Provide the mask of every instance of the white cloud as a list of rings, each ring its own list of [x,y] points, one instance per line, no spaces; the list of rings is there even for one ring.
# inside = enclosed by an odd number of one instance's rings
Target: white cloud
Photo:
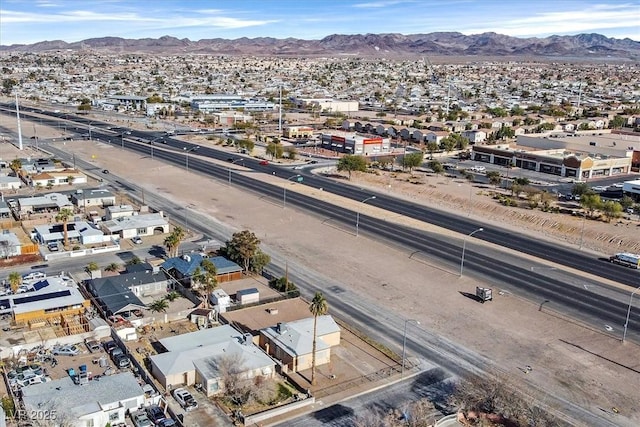
[[[488,21],[483,26],[466,29],[463,33],[468,34],[479,33],[489,31],[514,36],[524,36],[589,32],[596,32],[603,29],[612,30],[618,28],[628,30],[632,28],[639,28],[634,38],[638,39],[640,35],[640,7],[631,4],[613,5],[600,4],[573,11],[539,13],[525,18],[499,21],[494,22]]]
[[[358,8],[381,8],[409,2],[405,0],[379,0],[381,1],[376,1],[364,3],[357,3],[352,6]]]

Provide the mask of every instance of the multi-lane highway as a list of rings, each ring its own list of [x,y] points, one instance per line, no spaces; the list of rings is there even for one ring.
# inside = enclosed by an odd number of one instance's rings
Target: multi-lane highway
[[[583,279],[560,272],[549,273],[542,264],[536,264],[512,254],[478,246],[468,241],[466,257],[466,273],[488,278],[499,287],[511,289],[539,301],[548,300],[557,309],[570,312],[593,322],[622,324],[626,305],[613,289],[602,295],[580,287]],[[319,289],[326,292],[334,312],[368,333],[372,338],[385,343],[402,334],[403,319],[400,315],[389,313],[378,315],[384,311],[361,296],[352,293],[333,280],[318,275],[289,260],[289,275],[301,288],[306,296]],[[454,271],[459,263],[460,239],[411,229],[363,215],[360,218],[360,231],[406,249],[408,253],[417,253],[432,262],[441,264]],[[424,329],[416,328],[407,337],[407,351],[444,368],[449,372],[461,375],[470,372],[482,373],[492,362]],[[353,211],[316,200],[291,191],[288,195],[288,206],[297,206],[323,219],[332,218],[335,223],[342,224],[345,230],[352,231],[356,213]],[[106,131],[97,127],[92,132],[93,136],[149,156],[151,147],[128,138],[141,138],[149,142],[160,135],[134,131],[129,135]],[[197,156],[190,156],[189,169],[227,181],[228,169],[205,160],[208,155],[225,160],[229,156],[201,146]],[[601,415],[559,397],[552,397],[547,401],[569,414],[568,419],[595,422],[599,425],[616,425]],[[194,145],[168,138],[166,145],[158,145],[154,153],[155,157],[185,167],[186,155],[183,148],[191,149]],[[242,174],[234,174],[233,183],[261,195],[280,201],[282,197],[282,187],[270,185]],[[259,164],[257,160],[245,159],[245,165],[266,173],[274,172],[284,178],[295,176],[297,172]],[[274,264],[271,268],[278,274],[283,274],[284,258],[271,251]],[[203,221],[194,221],[192,228],[209,232],[213,226]],[[475,229],[481,224],[467,222],[467,228],[461,229],[465,234]],[[58,157],[69,159],[68,155],[54,147],[49,147]],[[170,202],[157,197],[156,206],[167,206]],[[637,331],[640,325],[633,320],[629,325],[630,330]],[[96,167],[83,161],[82,166],[89,169]],[[126,183],[131,189],[136,190],[135,184]],[[316,178],[304,176],[306,182]],[[380,195],[392,203],[392,198]],[[365,198],[372,193],[362,192]],[[533,384],[527,383],[528,387],[536,388]],[[322,180],[325,191],[329,191]],[[178,212],[180,207],[172,206]]]
[[[304,176],[304,183],[358,201],[376,195],[368,204],[466,234],[482,226],[485,230],[474,237],[550,261],[634,286],[638,284],[638,272],[595,259],[578,251],[477,222],[471,221],[467,218],[429,208],[389,196],[344,185],[299,170],[293,171],[270,165],[262,165],[259,161],[201,146],[197,150],[198,156],[189,156],[189,170],[227,181],[229,172],[226,167],[212,163],[202,157],[222,160],[243,159],[244,165],[258,171],[286,178],[299,174]],[[622,325],[627,311],[626,293],[616,294],[615,289],[605,294],[594,292],[581,285],[589,283],[584,279],[566,274],[551,274],[542,265],[537,267],[515,255],[493,251],[475,246],[469,241],[465,258],[466,273],[481,276],[500,287],[541,302],[547,301],[547,306],[570,314],[601,328],[605,325]],[[366,215],[359,215],[359,231],[369,233],[379,239],[405,248],[435,262],[446,263],[453,271],[460,260],[460,240],[431,233],[418,231]],[[154,151],[155,158],[183,166],[186,161],[186,152],[198,146],[160,134],[132,130],[126,135],[124,127],[115,131],[103,129],[110,126],[80,117],[73,120],[95,127],[91,136],[142,153],[150,153],[153,148],[147,143],[161,137],[166,144],[159,144]],[[341,222],[347,227],[352,227],[356,220],[354,211],[327,203],[295,192],[288,192],[287,205],[296,206],[321,217]],[[282,200],[282,188],[267,183],[242,174],[234,174],[233,184],[277,200]],[[640,327],[640,321],[632,317],[628,323],[629,337],[636,337]],[[39,119],[55,127],[60,119]],[[614,328],[613,334],[620,334],[620,328]],[[142,143],[131,138],[147,141]]]

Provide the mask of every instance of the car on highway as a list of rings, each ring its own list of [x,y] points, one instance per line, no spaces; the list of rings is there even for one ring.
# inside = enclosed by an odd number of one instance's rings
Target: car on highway
[[[132,243],[133,243],[137,245],[142,244],[143,242],[142,238],[139,236],[135,236],[131,239]]]
[[[263,160],[258,163],[261,165],[269,165],[269,162],[267,160]]]
[[[181,406],[185,411],[190,411],[198,408],[198,404],[190,393],[186,389],[182,388],[178,388],[173,391],[174,398]]]
[[[54,346],[52,350],[52,354],[54,355],[75,356],[79,354],[79,351],[77,347],[73,345],[60,345],[58,346]]]
[[[103,169],[102,172],[104,174],[108,174],[110,173],[108,169]]]

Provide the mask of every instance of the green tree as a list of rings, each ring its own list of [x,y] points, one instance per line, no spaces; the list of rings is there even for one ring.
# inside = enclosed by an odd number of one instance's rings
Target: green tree
[[[16,294],[18,289],[22,282],[22,276],[17,272],[11,272],[8,277],[9,284],[13,294]]]
[[[271,260],[270,256],[262,251],[259,248],[251,259],[250,264],[250,270],[256,273],[261,273],[264,268]]]
[[[630,208],[634,205],[634,201],[631,197],[627,196],[623,196],[620,200],[619,202],[623,209],[625,210]]]
[[[438,161],[437,160],[433,160],[429,162],[429,167],[434,173],[439,174],[443,173],[444,172],[444,168],[442,164]]]
[[[433,141],[429,141],[426,145],[426,148],[430,155],[430,160],[433,160],[433,153],[437,151],[439,148],[439,146],[437,142]]]
[[[259,249],[260,241],[254,233],[248,230],[244,230],[233,234],[231,240],[227,241],[225,247],[225,253],[229,259],[243,266],[244,271],[249,271],[252,258],[254,257]]]
[[[406,154],[404,157],[404,165],[409,168],[409,169],[411,173],[414,168],[421,166],[424,160],[424,153],[420,152],[414,152],[412,153]]]
[[[485,174],[488,179],[490,184],[495,186],[496,188],[498,184],[500,184],[502,179],[499,171],[489,171]]]
[[[366,171],[367,163],[366,165],[366,160],[363,156],[351,155],[346,155],[337,162],[337,170],[341,172],[342,171],[347,171],[348,173],[349,180],[351,179],[351,175],[353,171],[358,171],[362,172]]]
[[[440,145],[443,149],[447,153],[453,150],[455,147],[457,143],[457,139],[456,139],[453,135],[453,134],[446,137],[441,140]]]
[[[579,183],[575,183],[573,187],[572,188],[571,193],[575,196],[581,196],[586,194],[593,193],[593,190],[586,184],[588,183],[581,182]]]
[[[176,226],[170,234],[164,239],[164,244],[167,248],[169,257],[173,257],[177,256],[178,250],[181,243],[184,239],[186,235],[185,231],[180,226]]]
[[[266,154],[272,157],[272,159],[275,158],[279,158],[283,157],[284,150],[281,144],[277,144],[277,143],[272,142],[267,145],[266,150]]]
[[[612,119],[610,121],[608,126],[611,130],[612,129],[620,128],[624,126],[626,122],[625,118],[619,115],[617,115]]]
[[[165,299],[169,302],[172,302],[180,297],[180,295],[179,293],[175,291],[170,291],[172,292],[167,293],[164,298]]]
[[[593,217],[595,211],[601,209],[603,205],[600,195],[590,192],[584,193],[580,196],[580,205],[589,212],[589,216]]]
[[[68,208],[62,208],[59,212],[55,217],[55,222],[62,222],[63,226],[63,240],[64,248],[67,249],[68,247],[68,222],[73,216],[73,212]]]
[[[209,294],[216,288],[218,283],[217,278],[217,270],[213,262],[209,259],[206,258],[201,261],[198,271],[200,268],[202,272],[198,280],[199,283],[204,290],[206,294],[206,303],[208,307],[209,301]]]
[[[298,153],[297,149],[296,148],[292,146],[288,146],[284,151],[286,152],[287,156],[287,158],[291,160],[295,160]]]
[[[512,138],[515,136],[515,132],[512,127],[508,126],[502,126],[496,133],[496,139],[503,139]]]
[[[120,265],[116,263],[111,263],[105,267],[105,271],[111,272],[115,272],[119,271],[120,267]]]
[[[10,162],[9,166],[16,176],[19,176],[19,171],[20,171],[22,167],[22,163],[20,159],[15,159]]]
[[[149,304],[148,308],[153,312],[166,312],[169,306],[169,302],[166,299],[162,298],[157,300],[156,300]]]
[[[126,265],[137,265],[142,263],[142,261],[138,256],[134,256],[126,262]]]
[[[623,210],[621,204],[617,202],[609,200],[604,202],[602,206],[602,210],[604,214],[609,222],[614,218],[619,218]]]
[[[314,318],[313,334],[312,349],[312,363],[311,384],[315,386],[316,355],[317,341],[317,317],[321,315],[325,315],[328,311],[329,307],[327,301],[321,292],[316,292],[312,301],[309,307],[310,312],[313,314]]]
[[[87,266],[86,268],[88,272],[96,271],[100,269],[99,265],[95,262],[90,262]]]

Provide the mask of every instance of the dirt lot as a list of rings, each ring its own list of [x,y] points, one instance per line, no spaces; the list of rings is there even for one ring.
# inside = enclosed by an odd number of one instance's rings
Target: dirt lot
[[[637,409],[640,348],[631,342],[621,345],[619,341],[591,329],[538,309],[538,305],[515,297],[501,296],[489,304],[481,305],[460,296],[450,289],[472,289],[477,282],[469,277],[458,278],[440,268],[410,261],[405,255],[378,242],[361,236],[356,244],[352,235],[324,225],[318,220],[289,209],[283,214],[282,208],[217,181],[195,175],[185,181],[183,170],[101,144],[84,142],[66,145],[66,149],[86,159],[97,153],[96,163],[115,173],[135,180],[149,191],[160,191],[177,201],[194,204],[201,212],[224,222],[235,229],[251,229],[267,244],[299,263],[337,278],[351,290],[371,300],[384,303],[389,310],[420,321],[427,328],[485,356],[512,375],[514,381],[529,381],[544,389],[590,408],[595,412],[617,407],[620,412],[613,422],[623,426],[640,425],[640,413]],[[571,217],[563,218],[539,212],[506,210],[472,188],[472,207],[471,216],[522,232],[531,232],[548,239],[558,238],[558,222],[574,228],[567,239],[575,245],[581,220]],[[441,178],[429,179],[429,186],[419,186],[392,180],[391,192],[396,195],[447,209],[466,210],[470,194],[467,184]],[[585,247],[608,254],[611,250],[608,235],[626,240],[637,238],[630,231],[635,224],[617,225],[585,221]],[[288,191],[301,191],[329,200],[339,200],[323,192],[301,186],[291,186]],[[366,206],[361,211],[410,224],[416,223]],[[353,179],[355,186],[377,185],[359,175]],[[517,367],[532,365],[535,369],[525,377]],[[264,175],[265,180],[283,185],[280,179]],[[428,225],[419,224],[423,228],[436,229]],[[341,248],[340,254],[333,251],[336,246]],[[365,241],[367,250],[361,251]],[[541,221],[531,219],[532,214]]]

